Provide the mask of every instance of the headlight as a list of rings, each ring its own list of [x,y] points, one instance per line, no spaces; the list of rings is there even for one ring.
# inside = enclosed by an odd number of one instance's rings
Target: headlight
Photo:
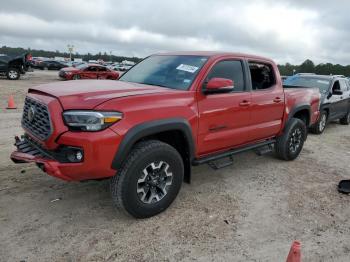
[[[75,111],[67,111],[63,113],[63,115],[65,122],[72,130],[89,131],[97,131],[102,130],[115,123],[122,119],[122,113],[118,112],[114,112],[92,111]]]

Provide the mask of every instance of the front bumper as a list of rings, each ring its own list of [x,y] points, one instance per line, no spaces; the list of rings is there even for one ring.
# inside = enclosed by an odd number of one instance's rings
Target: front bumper
[[[110,129],[107,129],[99,132],[67,132],[61,135],[57,142],[59,145],[55,150],[49,150],[39,144],[34,142],[27,134],[20,139],[17,136],[15,144],[17,148],[11,155],[11,160],[15,163],[29,163],[34,162],[45,172],[50,175],[68,181],[78,181],[107,178],[115,175],[116,170],[112,169],[111,165],[120,142],[120,136]],[[78,149],[83,153],[83,158],[81,162],[69,162],[68,153]]]

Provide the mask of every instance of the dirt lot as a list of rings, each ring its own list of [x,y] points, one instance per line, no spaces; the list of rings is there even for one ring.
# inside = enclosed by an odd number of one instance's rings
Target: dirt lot
[[[17,81],[0,80],[0,147],[0,261],[198,261],[284,261],[293,240],[297,239],[302,242],[302,253],[304,261],[350,261],[350,196],[340,195],[336,189],[337,181],[350,177],[350,127],[332,123],[322,136],[310,135],[300,157],[295,162],[286,162],[275,159],[272,155],[258,156],[252,152],[236,156],[234,165],[215,172],[206,165],[194,168],[192,185],[184,184],[177,199],[167,211],[155,217],[144,220],[136,220],[119,213],[113,207],[108,189],[108,182],[67,183],[48,176],[32,165],[15,165],[8,159],[13,147],[13,135],[22,133],[20,126],[21,110],[27,88],[38,84],[57,80],[57,72],[36,71]],[[5,109],[8,94],[13,94],[19,109],[11,111]]]

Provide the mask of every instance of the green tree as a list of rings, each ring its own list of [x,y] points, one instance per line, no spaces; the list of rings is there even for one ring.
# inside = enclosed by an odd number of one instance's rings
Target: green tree
[[[304,61],[300,66],[298,72],[301,73],[315,73],[315,67],[314,63],[310,60],[308,59]]]

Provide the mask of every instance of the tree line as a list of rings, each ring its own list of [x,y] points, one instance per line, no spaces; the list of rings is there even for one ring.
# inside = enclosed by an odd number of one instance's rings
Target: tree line
[[[9,56],[16,55],[20,55],[24,53],[29,52],[32,56],[37,57],[45,57],[49,58],[58,57],[68,57],[71,55],[67,52],[61,52],[57,50],[55,51],[50,51],[40,50],[28,48],[27,49],[18,47],[16,48],[4,46],[3,46],[1,47],[0,48],[0,54],[11,55]],[[100,52],[96,54],[87,53],[87,54],[72,53],[72,59],[76,58],[80,58],[84,60],[84,61],[95,60],[101,59],[105,61],[121,62],[124,60],[132,61],[138,63],[141,59],[142,58],[134,57],[119,56],[108,54],[106,52],[102,53]]]
[[[313,73],[325,75],[341,75],[350,76],[350,65],[345,66],[338,64],[327,63],[323,63],[316,65],[310,59],[306,59],[301,65],[293,65],[289,63],[282,65],[278,65],[281,75],[287,76],[292,75],[296,73]],[[39,50],[27,48],[28,49],[20,48],[21,47],[16,48],[4,46],[0,47],[0,48],[0,54],[13,55],[19,55],[27,52],[31,53],[35,57],[47,57],[51,58],[56,57],[69,57],[69,52],[51,51]],[[85,61],[103,59],[101,60],[107,61],[120,62],[124,60],[139,62],[142,58],[134,57],[130,57],[111,55],[105,52],[103,53],[99,52],[98,54],[90,54],[92,53],[82,54],[76,53],[72,54],[72,58],[80,58]]]
[[[284,64],[286,65],[278,65],[281,75],[283,75],[287,76],[292,75],[296,73],[314,73],[322,75],[339,75],[350,76],[350,65],[345,66],[338,64],[327,63],[323,63],[316,65],[311,60],[307,59],[300,65],[292,65],[289,63]]]

